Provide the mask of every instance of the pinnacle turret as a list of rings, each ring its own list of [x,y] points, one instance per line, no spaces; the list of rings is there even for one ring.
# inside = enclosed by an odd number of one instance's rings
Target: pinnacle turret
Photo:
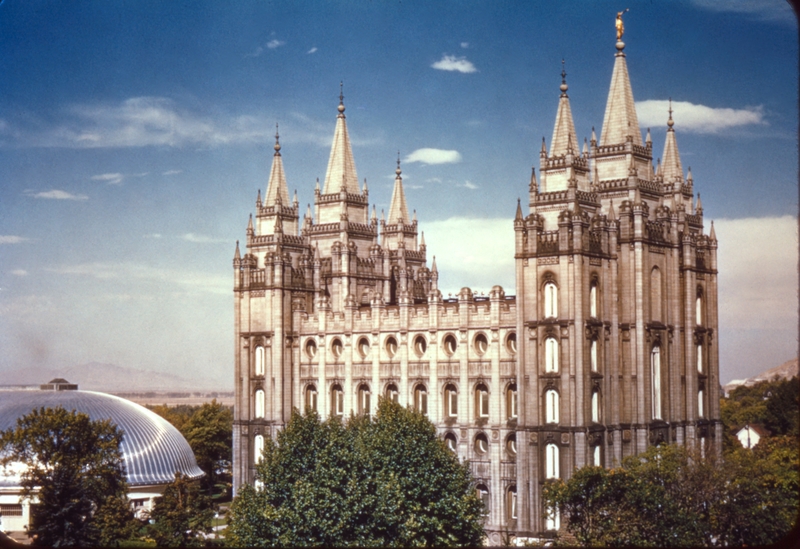
[[[388,215],[388,223],[392,224],[400,222],[407,223],[410,221],[403,189],[399,156],[398,156],[395,182]]]
[[[278,127],[276,123],[276,129],[273,161],[269,180],[265,198],[265,206],[269,207],[274,206],[279,199],[281,203],[289,204],[289,193],[283,167],[281,153],[280,154],[281,147],[279,139]]]
[[[672,116],[672,107],[670,98],[669,117],[667,123],[668,127],[663,157],[664,159],[661,175],[662,175],[665,183],[672,183],[676,181],[682,181],[683,177],[683,173],[674,128],[674,122]]]
[[[563,155],[571,151],[572,147],[578,142],[574,126],[569,99],[567,94],[566,73],[562,67],[562,83],[560,87],[561,92],[553,134],[551,142],[550,157],[555,157]]]

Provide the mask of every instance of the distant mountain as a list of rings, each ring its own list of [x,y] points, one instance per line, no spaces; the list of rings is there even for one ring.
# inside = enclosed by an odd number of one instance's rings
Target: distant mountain
[[[67,379],[71,383],[78,384],[79,389],[109,392],[161,391],[229,390],[228,383],[222,383],[218,380],[208,378],[196,377],[190,380],[173,374],[142,370],[103,363],[91,362],[62,369],[32,368],[4,373],[1,379],[3,385],[38,385],[58,377]]]
[[[788,379],[798,375],[798,359],[794,358],[776,367],[767,370],[753,377],[741,380],[732,380],[722,388],[727,396],[730,391],[741,385],[751,386],[762,381],[769,381],[777,379]]]

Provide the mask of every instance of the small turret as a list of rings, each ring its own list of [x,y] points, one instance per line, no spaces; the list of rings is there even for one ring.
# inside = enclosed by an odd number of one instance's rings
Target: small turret
[[[234,257],[234,261],[239,261],[241,258],[239,245],[239,241],[237,239],[236,244]],[[713,221],[712,223],[712,232],[713,230]]]
[[[538,185],[535,173],[535,167],[532,167],[531,177],[529,187],[529,192],[532,194],[538,194]]]
[[[249,236],[254,235],[254,231],[253,218],[251,213],[250,215],[247,228],[246,233]]]
[[[714,222],[712,219],[711,224],[710,232],[709,236],[710,240],[715,241],[716,243],[717,239],[714,226]]]

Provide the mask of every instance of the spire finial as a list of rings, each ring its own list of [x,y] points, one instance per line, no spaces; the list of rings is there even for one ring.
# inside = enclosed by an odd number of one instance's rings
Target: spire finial
[[[343,100],[344,96],[343,95],[343,81],[340,81],[340,93],[339,100],[340,98],[340,103],[338,107],[338,111],[342,116],[346,108],[344,107]]]
[[[276,132],[275,137],[276,141],[274,147],[276,154],[279,154],[281,147],[279,141],[279,137],[278,124],[276,121]]]
[[[402,172],[400,166],[401,161],[400,158],[400,152],[398,149],[397,166],[396,170],[396,174],[398,177],[400,176]]]
[[[617,13],[615,22],[616,34],[617,41],[616,47],[621,53],[625,46],[624,42],[622,41],[622,37],[624,34],[624,25],[622,17],[630,8],[626,8],[625,10]]]
[[[670,96],[669,101],[669,108],[668,113],[669,111],[669,116],[667,124],[670,130],[673,128],[674,122],[672,116],[673,112],[672,105],[672,101]]]
[[[560,86],[560,89],[562,93],[562,96],[566,96],[566,93],[568,89],[568,86],[566,82],[566,74],[567,74],[565,70],[565,61],[562,57],[562,69],[561,74],[562,78],[562,82]]]

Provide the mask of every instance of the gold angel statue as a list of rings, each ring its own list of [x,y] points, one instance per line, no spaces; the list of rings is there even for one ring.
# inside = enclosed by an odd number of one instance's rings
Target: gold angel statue
[[[617,13],[615,25],[616,29],[617,40],[620,41],[624,33],[624,26],[622,18],[623,14],[629,11],[629,8],[627,8],[623,11]]]

